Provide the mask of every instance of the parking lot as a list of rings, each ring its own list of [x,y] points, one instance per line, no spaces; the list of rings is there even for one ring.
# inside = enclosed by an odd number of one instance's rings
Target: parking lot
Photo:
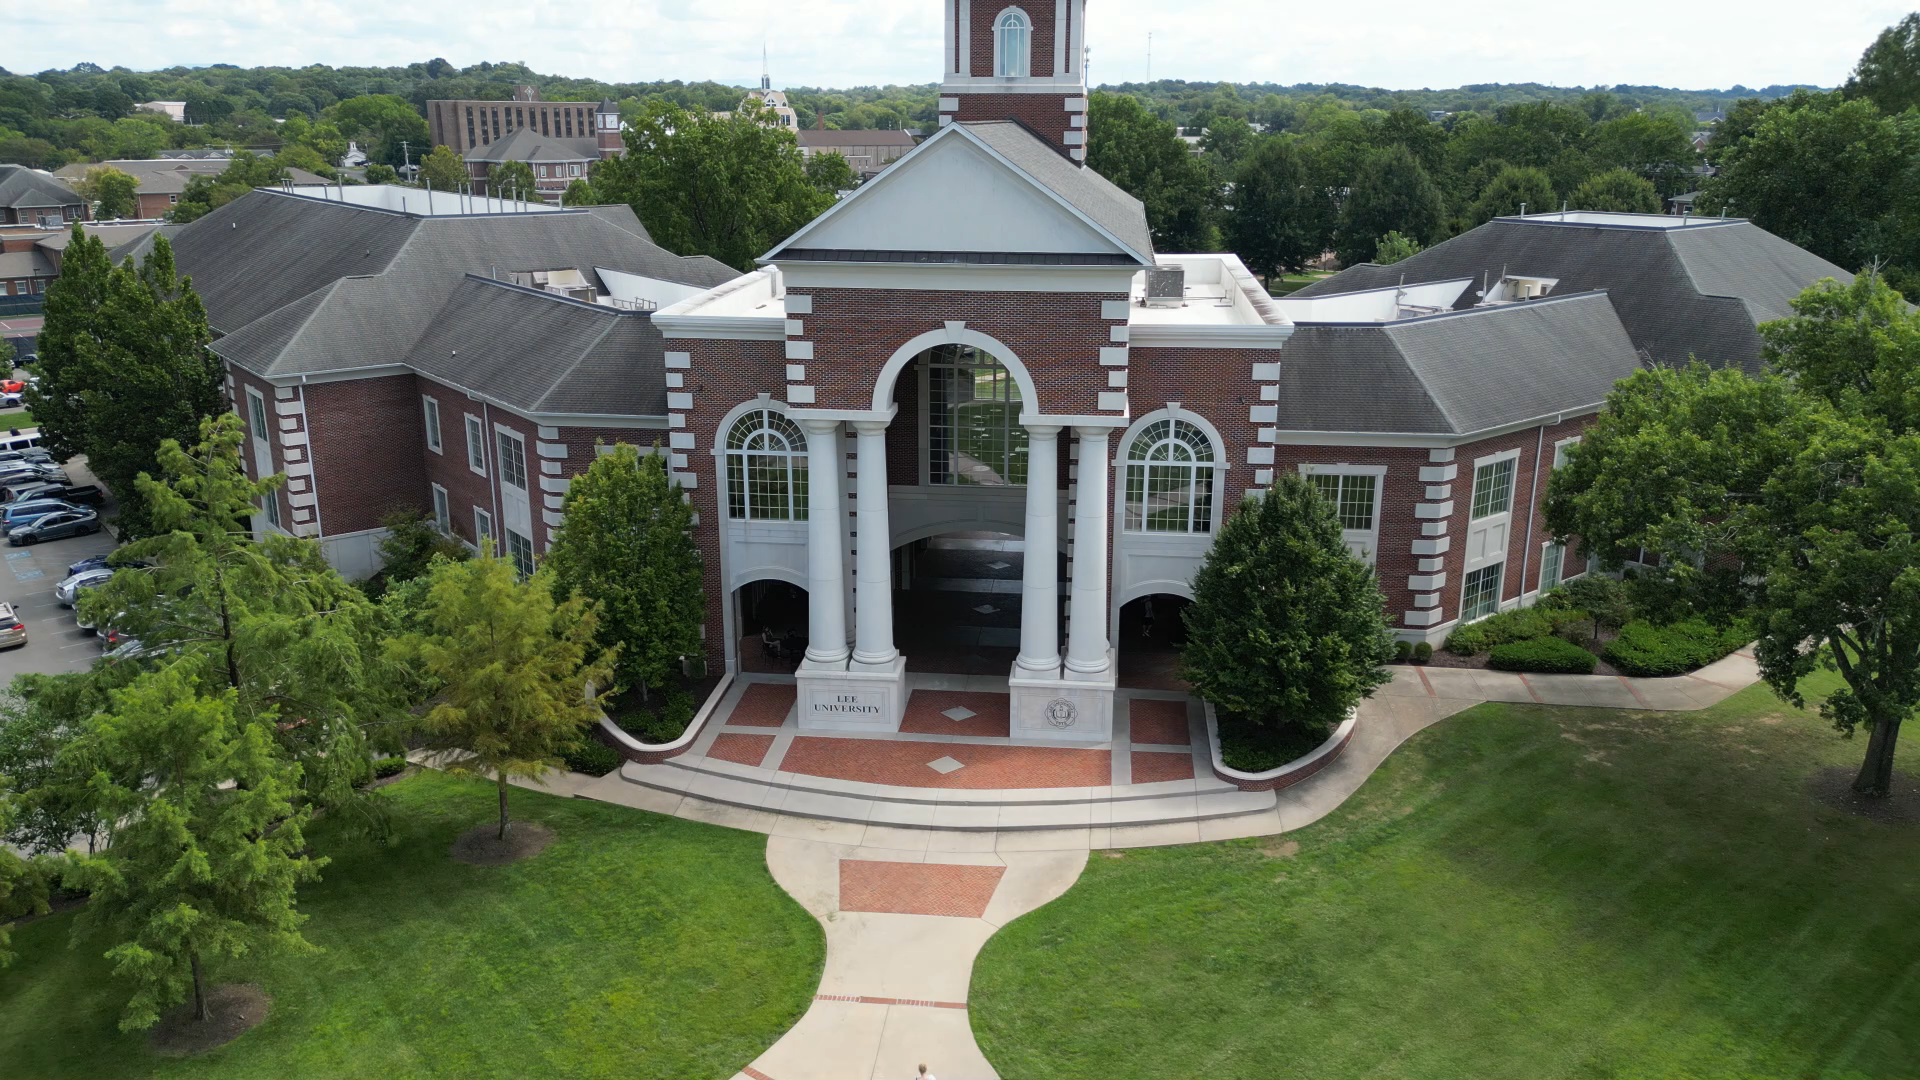
[[[94,534],[15,548],[0,542],[5,571],[0,572],[0,600],[13,604],[28,632],[28,644],[0,652],[0,687],[8,684],[22,672],[58,673],[86,669],[99,657],[103,647],[98,637],[78,629],[72,609],[61,607],[53,597],[54,588],[66,575],[67,566],[87,557],[108,552],[118,546],[106,528]],[[95,483],[82,458],[64,466],[77,483]],[[102,508],[103,516],[112,512],[111,502]]]

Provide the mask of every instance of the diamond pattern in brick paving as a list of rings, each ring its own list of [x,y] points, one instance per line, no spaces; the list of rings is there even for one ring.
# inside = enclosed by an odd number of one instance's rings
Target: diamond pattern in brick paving
[[[783,771],[853,781],[911,787],[979,789],[1065,787],[1104,787],[1111,783],[1111,759],[1109,750],[924,742],[804,736],[795,738],[779,766]],[[928,764],[931,756],[942,751],[965,766],[946,775],[938,775]]]
[[[1010,728],[1010,699],[1008,694],[915,689],[910,693],[900,730],[907,733],[998,737],[1008,737]]]
[[[706,757],[757,767],[761,766],[775,739],[774,735],[760,735],[724,733],[717,735]]]
[[[1134,784],[1181,780],[1190,780],[1194,778],[1193,760],[1190,753],[1147,752],[1135,751],[1131,753],[1131,779]]]
[[[726,720],[727,726],[780,727],[795,704],[797,693],[796,687],[790,684],[755,683],[748,686],[742,697]]]
[[[956,865],[933,863],[907,863],[842,859],[839,864],[840,910],[973,918],[982,917],[1005,870],[1005,866]]]
[[[1130,742],[1137,745],[1190,745],[1187,701],[1172,701],[1137,698],[1129,700]]]

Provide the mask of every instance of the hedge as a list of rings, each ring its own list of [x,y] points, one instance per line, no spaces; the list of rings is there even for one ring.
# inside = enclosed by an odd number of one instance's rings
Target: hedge
[[[372,765],[373,773],[376,779],[386,779],[397,775],[406,769],[409,763],[405,756],[392,756],[373,760]]]
[[[1528,672],[1591,674],[1598,660],[1589,650],[1558,637],[1547,636],[1495,646],[1490,652],[1489,667],[1502,670]]]
[[[568,770],[596,777],[604,776],[620,767],[622,758],[615,750],[589,736],[585,736],[563,757]]]
[[[1475,655],[1500,645],[1552,635],[1562,626],[1587,620],[1589,616],[1585,611],[1570,609],[1556,609],[1533,606],[1503,612],[1455,630],[1445,641],[1444,648],[1458,655]]]
[[[1685,674],[1711,663],[1735,651],[1753,639],[1753,629],[1741,620],[1720,628],[1695,617],[1662,628],[1642,620],[1629,621],[1605,650],[1605,658],[1623,673],[1634,676],[1668,676]]]

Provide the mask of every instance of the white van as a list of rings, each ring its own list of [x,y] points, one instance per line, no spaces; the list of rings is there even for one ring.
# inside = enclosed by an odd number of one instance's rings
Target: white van
[[[37,447],[40,443],[40,434],[37,428],[15,429],[0,435],[0,450],[19,450],[31,447]]]

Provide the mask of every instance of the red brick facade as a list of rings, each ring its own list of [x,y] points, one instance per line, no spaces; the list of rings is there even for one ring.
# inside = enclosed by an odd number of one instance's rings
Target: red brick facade
[[[326,536],[377,530],[384,515],[398,509],[426,509],[421,408],[415,376],[394,375],[350,381],[310,384],[303,388],[320,518]]]

